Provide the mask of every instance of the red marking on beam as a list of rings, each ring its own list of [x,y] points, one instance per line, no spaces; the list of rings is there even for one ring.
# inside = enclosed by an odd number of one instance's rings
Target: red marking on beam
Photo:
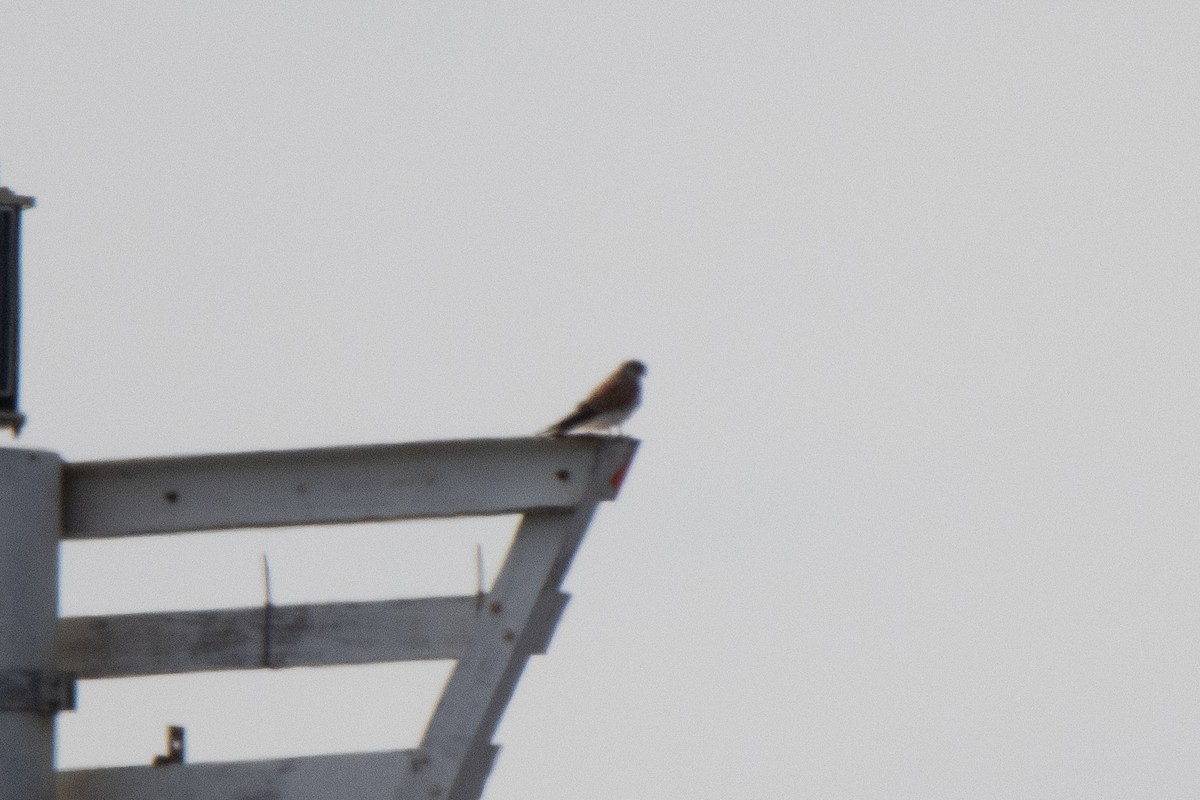
[[[614,492],[619,491],[628,472],[631,462],[630,461],[621,466],[617,471],[613,473],[609,480],[610,485]]]

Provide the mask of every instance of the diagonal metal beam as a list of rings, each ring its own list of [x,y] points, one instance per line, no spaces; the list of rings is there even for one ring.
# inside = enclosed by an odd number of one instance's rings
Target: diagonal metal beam
[[[271,653],[312,664],[340,647],[337,664],[351,659],[378,660],[379,652],[412,653],[422,649],[401,632],[394,638],[371,628],[371,620],[386,626],[406,617],[422,626],[441,614],[447,639],[421,652],[446,654],[465,627],[466,644],[417,750],[237,763],[69,771],[58,774],[59,800],[258,800],[312,800],[336,797],[374,800],[474,800],[479,797],[498,749],[490,741],[530,655],[544,650],[568,598],[559,588],[599,502],[615,498],[638,445],[627,438],[571,437],[451,442],[75,464],[65,466],[63,514],[66,538],[475,514],[524,513],[523,518],[491,592],[483,598],[431,598],[449,605],[436,612],[429,606],[358,604],[271,608]],[[59,661],[78,664],[96,675],[181,664],[208,659],[214,670],[261,657],[264,609],[135,616],[143,619],[94,618],[62,623],[66,644]],[[133,637],[138,653],[104,642],[104,628],[128,626],[115,638]],[[82,649],[110,648],[89,665],[86,655],[69,655],[71,643],[92,638]],[[189,642],[208,655],[172,653],[174,646]],[[471,618],[462,618],[469,601]]]
[[[472,778],[492,746],[490,741],[532,651],[533,632],[546,628],[546,617],[562,612],[556,604],[559,588],[597,506],[620,481],[634,453],[634,446],[611,449],[598,459],[579,504],[569,510],[545,510],[526,513],[493,588],[486,600],[486,612],[474,620],[467,652],[459,659],[422,739],[421,750],[428,762],[424,770],[410,774],[399,797],[476,800],[483,783]]]

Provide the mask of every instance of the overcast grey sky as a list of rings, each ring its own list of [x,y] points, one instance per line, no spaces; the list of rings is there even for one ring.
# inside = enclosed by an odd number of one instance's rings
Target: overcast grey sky
[[[626,429],[644,442],[620,500],[601,509],[566,585],[575,596],[548,654],[531,664],[496,738],[504,749],[485,793],[487,800],[770,797],[855,798],[1193,798],[1200,795],[1200,541],[1197,537],[1200,254],[1200,11],[1188,3],[232,3],[7,2],[0,6],[0,182],[39,200],[25,218],[23,446],[55,449],[69,459],[529,434],[563,413],[623,358],[647,361],[646,404]],[[269,551],[280,602],[471,592],[476,541],[496,565],[514,521],[202,535],[65,548],[63,613],[248,605],[260,602],[258,553]],[[449,666],[437,664],[86,684],[78,713],[60,718],[60,766],[143,763],[161,749],[164,724],[188,724],[190,756],[207,761],[414,745]]]

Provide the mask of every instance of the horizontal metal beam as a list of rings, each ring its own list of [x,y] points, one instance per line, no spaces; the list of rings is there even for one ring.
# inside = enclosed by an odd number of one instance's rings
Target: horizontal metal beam
[[[312,666],[423,659],[454,659],[458,662],[418,750],[283,759],[275,761],[72,770],[57,773],[58,800],[314,800],[340,796],[360,800],[476,800],[499,749],[489,742],[529,655],[544,652],[569,597],[558,589],[598,502],[615,498],[639,444],[629,438],[578,437],[475,440],[78,463],[63,467],[62,496],[63,537],[68,539],[464,515],[520,513],[525,516],[491,593],[485,596],[66,618],[59,621],[56,667],[94,678],[230,669]]]
[[[636,440],[615,437],[571,436],[465,440],[72,463],[64,465],[63,524],[65,539],[241,528],[321,524],[466,515],[490,515],[575,507],[586,492],[614,498],[624,473],[622,468],[609,475],[597,474],[597,465],[628,464],[636,448]]]
[[[76,694],[75,675],[59,671],[45,672],[34,669],[0,668],[0,712],[27,712],[47,715],[75,708]]]
[[[123,767],[61,771],[57,773],[57,800],[254,800],[329,800],[333,798],[352,798],[356,800],[396,800],[403,775],[423,769],[422,755],[416,751],[397,751],[304,757],[267,761],[186,764],[155,767]],[[481,757],[489,763],[480,766],[485,777],[497,747]]]
[[[472,623],[487,599],[472,595],[379,601],[232,609],[62,618],[59,622],[57,668],[87,679],[218,670],[318,666],[395,661],[456,659],[465,651]],[[542,651],[552,627],[543,634]]]

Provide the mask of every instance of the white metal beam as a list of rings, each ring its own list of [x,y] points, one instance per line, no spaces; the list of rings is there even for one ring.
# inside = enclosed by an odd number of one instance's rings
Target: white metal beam
[[[523,513],[523,519],[493,588],[486,596],[272,608],[263,608],[62,620],[59,664],[88,676],[148,674],[167,671],[351,663],[398,658],[449,657],[458,661],[417,750],[246,763],[117,768],[59,772],[59,800],[314,800],[340,796],[357,800],[475,800],[480,794],[498,749],[490,741],[531,653],[543,652],[568,599],[559,589],[598,503],[616,496],[637,447],[635,439],[581,436],[429,443],[68,464],[63,481],[64,536],[70,538],[478,514]]]
[[[253,608],[63,618],[59,622],[57,668],[87,679],[219,670],[237,670],[421,660],[456,659],[465,651],[472,622],[480,611],[483,600],[473,595],[365,602],[278,606]],[[539,647],[544,649],[547,630]]]
[[[575,436],[558,438],[537,437],[434,442],[69,463],[64,467],[63,534],[68,539],[240,528],[356,522],[392,519],[518,513],[532,509],[569,508],[578,504],[602,454],[624,452],[624,464],[632,457],[636,442],[625,438]]]
[[[426,770],[411,775],[398,797],[476,800],[483,785],[471,778],[489,757],[491,739],[532,650],[531,645],[552,615],[556,618],[562,610],[556,599],[563,577],[580,544],[598,502],[609,495],[614,475],[621,476],[634,452],[616,447],[601,455],[586,482],[583,496],[573,509],[529,512],[525,515],[487,601],[486,613],[475,618],[467,652],[459,659],[422,739],[421,748],[429,762]]]
[[[422,767],[417,750],[397,751],[304,757],[269,761],[184,764],[158,767],[123,767],[60,771],[57,775],[57,800],[263,800],[330,800],[334,798],[351,798],[355,800],[396,800],[404,797],[397,792],[403,777]]]
[[[58,524],[61,461],[56,454],[41,451],[0,448],[0,669],[8,678],[0,681],[7,690],[22,682],[32,690],[53,678],[56,624]],[[0,707],[0,800],[53,800],[54,715],[38,707],[38,691],[29,691],[26,697],[7,697]]]

